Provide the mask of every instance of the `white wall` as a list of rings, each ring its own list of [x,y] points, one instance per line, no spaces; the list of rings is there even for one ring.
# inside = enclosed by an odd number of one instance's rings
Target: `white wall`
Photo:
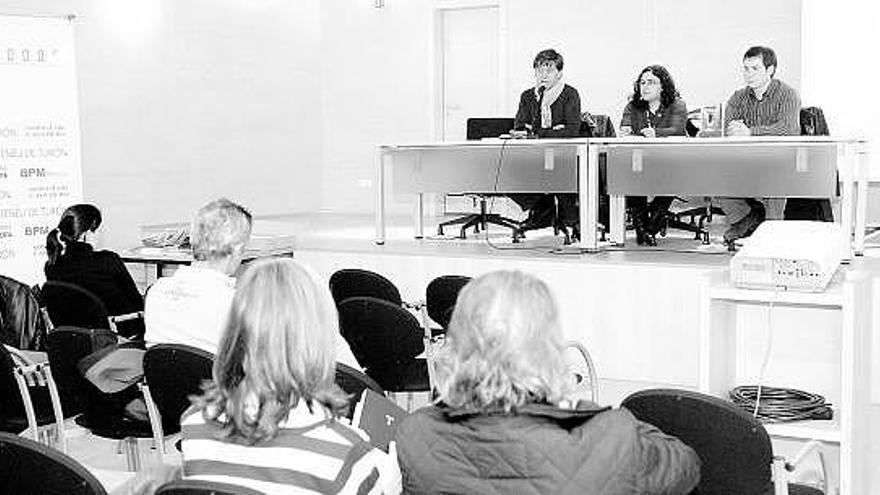
[[[324,123],[322,138],[324,153],[322,188],[325,208],[340,211],[370,211],[373,204],[376,144],[428,140],[432,134],[432,12],[430,0],[387,0],[383,9],[374,8],[371,1],[321,0],[321,27],[323,35],[321,51],[324,62],[324,81],[322,92]]]
[[[862,136],[871,140],[871,170],[874,177],[880,180],[880,125],[877,120],[880,115],[880,100],[877,96],[877,88],[880,83],[880,68],[876,51],[876,37],[880,30],[880,4],[869,0],[843,0],[832,2],[817,0],[804,0],[803,30],[804,34],[803,64],[804,68],[803,103],[822,107],[832,133],[845,136]],[[875,212],[880,209],[880,205],[872,205]]]
[[[82,137],[84,196],[104,209],[103,244],[122,246],[136,243],[139,224],[186,220],[197,206],[221,194],[242,202],[257,214],[319,209],[322,156],[322,123],[319,0],[271,0],[249,1],[223,0],[79,0],[0,0],[0,13],[42,15],[76,14],[75,25]]]

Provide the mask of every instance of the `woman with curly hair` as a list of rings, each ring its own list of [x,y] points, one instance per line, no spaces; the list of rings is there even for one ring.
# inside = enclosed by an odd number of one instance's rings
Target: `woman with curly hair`
[[[183,476],[248,487],[264,493],[332,493],[361,494],[400,493],[400,476],[395,457],[373,448],[366,440],[363,432],[340,421],[339,416],[348,403],[348,398],[334,382],[337,354],[338,316],[328,289],[304,266],[290,259],[275,258],[256,262],[241,277],[213,367],[213,380],[182,419]]]
[[[574,402],[575,394],[564,364],[562,338],[557,307],[548,286],[533,276],[514,271],[496,271],[472,280],[459,294],[449,328],[448,339],[437,361],[438,404],[414,412],[400,423],[396,435],[404,492],[423,494],[482,494],[505,493],[625,495],[632,494],[689,493],[699,481],[700,462],[692,448],[637,419],[625,409],[611,410],[586,401]]]
[[[649,138],[686,135],[687,109],[685,102],[681,99],[673,80],[667,69],[660,65],[651,65],[641,71],[633,84],[633,93],[624,111],[620,128],[620,136],[634,135]],[[655,237],[663,225],[670,205],[674,198],[670,196],[657,196],[649,205],[645,196],[627,198],[633,213],[633,220],[639,245],[656,245]]]

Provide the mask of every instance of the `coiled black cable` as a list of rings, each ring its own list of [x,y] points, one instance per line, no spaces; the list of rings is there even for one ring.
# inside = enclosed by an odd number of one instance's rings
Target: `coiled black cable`
[[[748,385],[736,387],[729,392],[730,399],[737,405],[765,423],[775,423],[805,420],[830,420],[833,416],[833,410],[821,395],[795,389]]]

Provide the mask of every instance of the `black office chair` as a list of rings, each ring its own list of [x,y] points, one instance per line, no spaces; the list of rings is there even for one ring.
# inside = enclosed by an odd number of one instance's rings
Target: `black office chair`
[[[658,235],[665,237],[669,228],[694,233],[694,240],[701,240],[704,245],[710,244],[710,238],[708,229],[705,224],[710,223],[715,215],[724,215],[723,211],[718,206],[713,206],[710,198],[704,198],[703,205],[676,211],[667,210],[665,217],[661,220],[661,224]],[[686,124],[686,132],[689,137],[696,137],[700,131],[701,109],[690,110]],[[680,198],[676,198],[683,202],[688,202]]]
[[[458,275],[443,275],[432,280],[428,285],[426,289],[426,308],[427,314],[436,324],[440,326],[441,333],[445,333],[449,323],[459,293],[464,286],[472,280],[471,277]]]
[[[787,476],[786,468],[774,469],[774,457],[770,439],[763,425],[756,419],[729,401],[692,391],[667,389],[654,389],[637,392],[629,396],[621,403],[621,407],[628,409],[641,421],[654,425],[666,433],[676,437],[695,450],[701,461],[701,480],[695,492],[701,495],[725,494],[738,495],[773,495],[775,488],[770,476]],[[802,485],[789,484],[790,493],[794,495],[821,495],[824,491]]]
[[[336,362],[335,382],[343,391],[351,396],[348,409],[345,417],[349,419],[353,417],[355,407],[362,395],[364,390],[369,389],[383,396],[385,392],[377,382],[365,374],[343,363]]]
[[[160,442],[164,436],[180,432],[180,420],[183,413],[190,405],[190,395],[200,395],[203,382],[212,379],[214,356],[208,351],[181,344],[159,344],[147,349],[143,360],[145,382],[144,395],[150,399],[156,407],[161,418],[161,431],[155,431],[156,441]],[[157,418],[151,418],[155,428]]]
[[[787,198],[784,214],[784,220],[810,220],[828,222],[833,222],[833,213],[830,199],[822,198]],[[818,136],[826,136],[830,134],[822,109],[818,107],[803,107],[800,112],[801,135]]]
[[[65,414],[83,413],[76,417],[77,424],[92,431],[95,435],[107,438],[120,439],[131,437],[147,438],[153,436],[149,423],[128,418],[124,414],[125,405],[142,395],[135,384],[122,391],[114,394],[104,393],[84,377],[78,366],[81,359],[93,353],[96,349],[96,342],[104,340],[109,336],[114,340],[116,336],[106,329],[89,329],[77,327],[59,327],[49,333],[47,340],[47,348],[49,360],[58,389]]]
[[[346,299],[357,296],[368,296],[387,301],[393,304],[402,305],[402,299],[399,291],[392,281],[377,273],[362,269],[341,269],[332,274],[329,281],[329,285],[332,296],[337,306]]]
[[[210,481],[187,479],[178,479],[164,484],[155,491],[155,495],[262,495],[263,492],[241,486]]]
[[[487,211],[487,197],[500,194],[485,192],[479,193],[467,193],[479,199],[480,212],[466,215],[442,222],[438,226],[438,235],[444,235],[444,228],[455,225],[461,225],[459,237],[465,240],[467,228],[473,228],[475,233],[486,230],[488,224],[493,224],[512,229],[514,241],[518,240],[517,233],[521,222]],[[492,138],[509,133],[513,127],[514,119],[510,118],[468,118],[467,123],[467,140],[475,140],[486,138]]]
[[[428,391],[430,387],[426,360],[417,358],[424,350],[423,330],[415,316],[401,306],[371,297],[350,297],[341,302],[338,308],[339,312],[341,332],[359,363],[363,366],[366,374],[377,382],[383,390],[394,392],[405,392]]]
[[[103,495],[107,493],[99,481],[84,467],[75,460],[56,450],[31,440],[7,433],[0,433],[0,477],[3,493],[16,494],[66,495]]]

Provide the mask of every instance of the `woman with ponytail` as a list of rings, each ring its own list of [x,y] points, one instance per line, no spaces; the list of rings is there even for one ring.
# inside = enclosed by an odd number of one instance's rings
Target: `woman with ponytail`
[[[46,248],[48,258],[44,270],[47,281],[62,281],[77,285],[95,294],[105,305],[110,315],[120,315],[144,310],[144,301],[124,264],[115,252],[103,250],[95,251],[88,241],[101,224],[102,218],[100,210],[92,204],[77,204],[67,208],[63,213],[57,227],[47,235]],[[141,321],[135,328],[126,328],[125,334],[143,334],[143,326]]]

